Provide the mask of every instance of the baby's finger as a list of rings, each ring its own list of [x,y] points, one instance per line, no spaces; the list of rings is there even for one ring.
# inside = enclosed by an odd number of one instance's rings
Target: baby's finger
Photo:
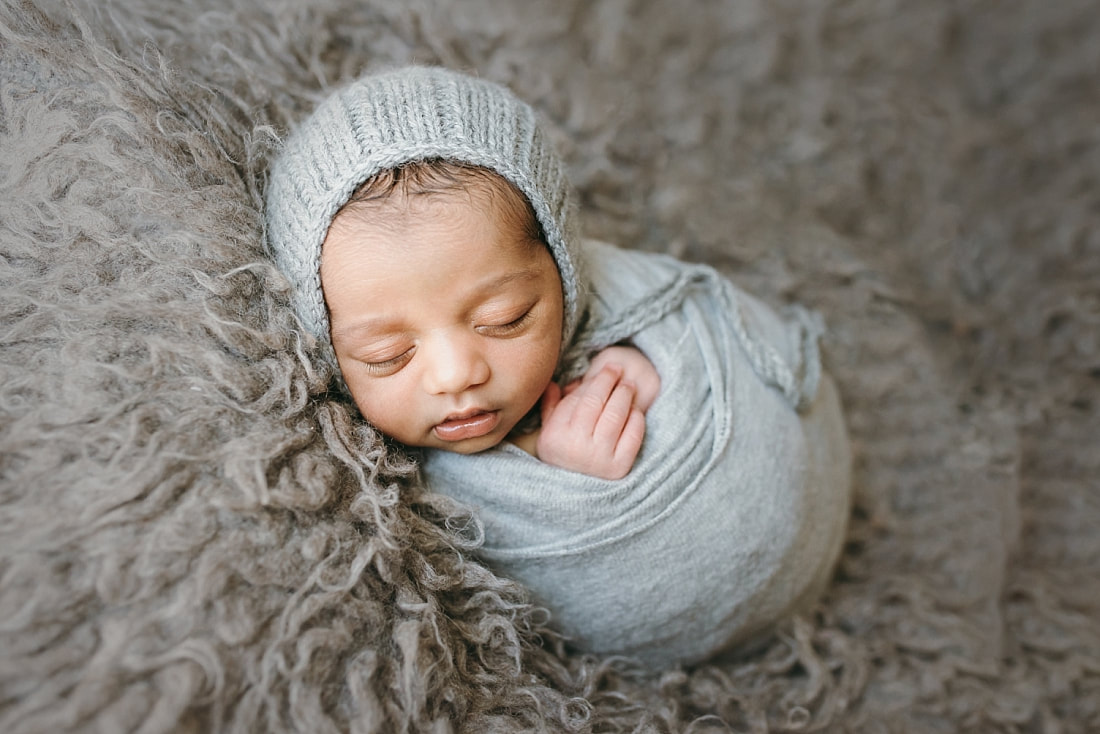
[[[623,381],[617,384],[605,404],[594,431],[594,438],[598,442],[611,447],[617,446],[618,442],[630,416],[637,388],[632,383]]]
[[[622,373],[621,367],[609,365],[605,367],[591,379],[585,379],[569,398],[577,401],[572,417],[572,422],[583,426],[589,434],[593,432],[608,400],[619,381]]]
[[[645,414],[635,406],[631,411],[615,450],[614,459],[617,466],[625,467],[624,477],[633,465],[642,445],[645,433]]]

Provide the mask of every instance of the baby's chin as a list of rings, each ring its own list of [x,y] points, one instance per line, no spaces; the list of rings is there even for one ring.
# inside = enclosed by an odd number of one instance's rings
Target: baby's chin
[[[433,444],[431,448],[467,455],[481,453],[504,443],[512,444],[529,454],[537,457],[536,449],[537,433],[514,431],[483,446],[474,445],[450,446],[441,446]]]
[[[489,437],[483,437],[480,439],[471,439],[467,441],[451,442],[434,442],[423,447],[465,455],[470,455],[484,452],[497,446],[506,439],[503,437],[497,437],[492,440],[484,440]]]

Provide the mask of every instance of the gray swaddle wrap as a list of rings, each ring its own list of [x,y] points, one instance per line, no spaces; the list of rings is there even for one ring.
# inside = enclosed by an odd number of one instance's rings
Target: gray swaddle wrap
[[[547,465],[508,443],[474,456],[427,450],[422,468],[430,486],[475,508],[483,524],[486,539],[480,555],[500,572],[525,583],[553,615],[553,624],[588,650],[633,654],[655,667],[697,661],[733,643],[742,642],[812,600],[822,589],[839,553],[849,508],[850,454],[838,399],[830,379],[821,376],[817,348],[820,321],[800,308],[785,319],[708,268],[589,241],[585,249],[590,291],[588,326],[573,343],[579,353],[628,339],[654,362],[662,381],[660,394],[647,413],[645,444],[629,476],[617,481],[603,480]]]

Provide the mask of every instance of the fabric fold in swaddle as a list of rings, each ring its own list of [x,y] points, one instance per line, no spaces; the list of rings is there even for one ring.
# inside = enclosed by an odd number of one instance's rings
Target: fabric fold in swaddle
[[[784,319],[761,302],[739,290],[712,269],[590,241],[585,248],[590,290],[589,319],[564,361],[582,371],[585,357],[602,347],[628,339],[654,362],[662,381],[660,394],[646,415],[646,442],[629,476],[612,482],[546,465],[507,442],[473,457],[427,450],[422,468],[430,486],[475,508],[486,531],[482,557],[499,572],[523,582],[552,613],[555,626],[593,652],[631,654],[656,667],[698,661],[727,646],[747,639],[817,597],[840,551],[849,508],[850,454],[838,399],[831,380],[821,374],[817,342],[822,327],[817,316],[797,307]]]

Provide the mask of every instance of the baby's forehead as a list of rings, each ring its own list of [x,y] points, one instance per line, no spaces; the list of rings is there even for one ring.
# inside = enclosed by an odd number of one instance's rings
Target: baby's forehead
[[[518,192],[495,190],[483,180],[472,185],[411,193],[396,188],[384,198],[367,198],[344,208],[334,221],[323,242],[320,272],[326,299],[338,291],[361,293],[372,290],[382,293],[394,283],[413,283],[425,293],[421,285],[430,284],[429,298],[441,298],[446,292],[461,293],[466,297],[476,289],[478,296],[513,294],[543,287],[551,281],[561,288],[560,272],[548,245],[532,229],[533,215]],[[509,198],[518,199],[522,206],[507,206]],[[382,298],[380,308],[390,309],[389,300]],[[466,290],[451,286],[462,282]]]

